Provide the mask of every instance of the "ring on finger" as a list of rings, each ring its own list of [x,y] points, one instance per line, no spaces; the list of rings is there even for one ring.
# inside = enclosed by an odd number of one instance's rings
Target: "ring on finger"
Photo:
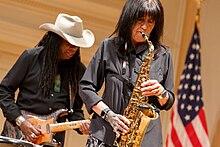
[[[33,132],[30,136],[32,138],[36,138],[36,136]]]

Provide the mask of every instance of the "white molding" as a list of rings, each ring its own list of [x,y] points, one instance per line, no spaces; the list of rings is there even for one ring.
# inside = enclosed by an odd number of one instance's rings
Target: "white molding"
[[[181,49],[181,45],[183,29],[184,21],[185,17],[186,1],[184,0],[173,0],[165,1],[165,0],[161,2],[163,3],[165,10],[165,29],[164,40],[165,44],[169,46],[171,49],[173,59],[174,67],[174,79],[178,78],[180,77],[176,77],[176,75],[178,68],[179,54]],[[163,132],[163,141],[165,144],[167,134],[169,127],[168,127],[170,123],[170,117],[171,111],[167,112],[161,112],[161,121],[163,125],[164,123]],[[173,5],[173,9],[172,7]]]
[[[164,40],[165,44],[169,46],[171,49],[171,51],[173,56],[174,68],[174,75],[176,75],[178,67],[179,54],[181,49],[181,44],[182,38],[183,28],[185,17],[186,1],[184,0],[173,0],[165,1],[165,0],[161,2],[163,2],[165,9],[165,29]],[[170,5],[176,6],[172,8],[171,10],[172,7]],[[175,78],[176,80],[176,77]]]
[[[176,36],[174,40],[175,43],[177,48],[175,53],[174,55],[175,59],[175,63],[178,63],[179,57],[180,56],[181,44],[183,29],[185,17],[186,4],[186,0],[180,0],[179,7],[178,17],[177,19],[176,32],[175,36]],[[178,68],[178,64],[175,64],[174,69],[175,69],[175,73],[177,73]],[[174,79],[178,78],[180,77],[177,77]]]

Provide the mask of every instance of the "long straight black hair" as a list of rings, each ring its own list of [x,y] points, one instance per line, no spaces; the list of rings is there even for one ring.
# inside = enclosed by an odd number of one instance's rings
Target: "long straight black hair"
[[[59,51],[60,45],[60,44],[63,38],[56,34],[56,33],[50,31],[46,33],[36,46],[43,46],[44,50],[43,57],[43,66],[41,70],[41,74],[40,85],[43,90],[44,94],[47,95],[49,94],[51,89],[52,89],[54,84],[55,78],[59,69],[58,68],[58,58],[60,54],[60,49]],[[69,59],[69,63],[68,67],[69,71],[69,80],[72,86],[73,90],[74,90],[79,87],[77,87],[79,81],[83,74],[81,69],[80,49],[78,49],[74,55],[74,56]]]
[[[124,43],[127,42],[131,42],[131,32],[133,27],[139,19],[143,18],[147,16],[151,17],[155,22],[155,25],[151,33],[149,40],[152,41],[152,42],[156,49],[157,47],[160,43],[160,38],[161,38],[163,34],[164,22],[164,14],[163,7],[160,1],[161,0],[127,0],[123,8],[118,22],[114,31],[111,36],[115,34],[118,36],[120,45],[119,52],[123,53],[124,49]]]

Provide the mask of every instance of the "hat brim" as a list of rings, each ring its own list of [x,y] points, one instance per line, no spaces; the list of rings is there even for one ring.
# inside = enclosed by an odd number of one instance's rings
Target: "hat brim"
[[[45,23],[41,25],[40,26],[39,28],[43,30],[50,31],[51,31],[57,34],[63,38],[63,39],[67,40],[70,44],[80,47],[87,48],[91,47],[94,43],[95,39],[93,33],[89,30],[83,30],[82,37],[76,37],[69,34],[66,34],[66,33],[62,31],[53,24],[49,23]]]

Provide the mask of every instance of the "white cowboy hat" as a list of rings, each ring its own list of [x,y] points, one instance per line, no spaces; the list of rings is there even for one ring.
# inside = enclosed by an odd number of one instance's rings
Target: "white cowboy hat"
[[[51,31],[57,34],[67,41],[71,44],[79,47],[83,47],[85,48],[90,47],[93,45],[95,38],[93,34],[90,30],[83,30],[83,23],[81,19],[77,16],[71,16],[67,14],[60,13],[57,17],[55,24],[47,23],[42,24],[39,28],[43,30],[50,31]]]

